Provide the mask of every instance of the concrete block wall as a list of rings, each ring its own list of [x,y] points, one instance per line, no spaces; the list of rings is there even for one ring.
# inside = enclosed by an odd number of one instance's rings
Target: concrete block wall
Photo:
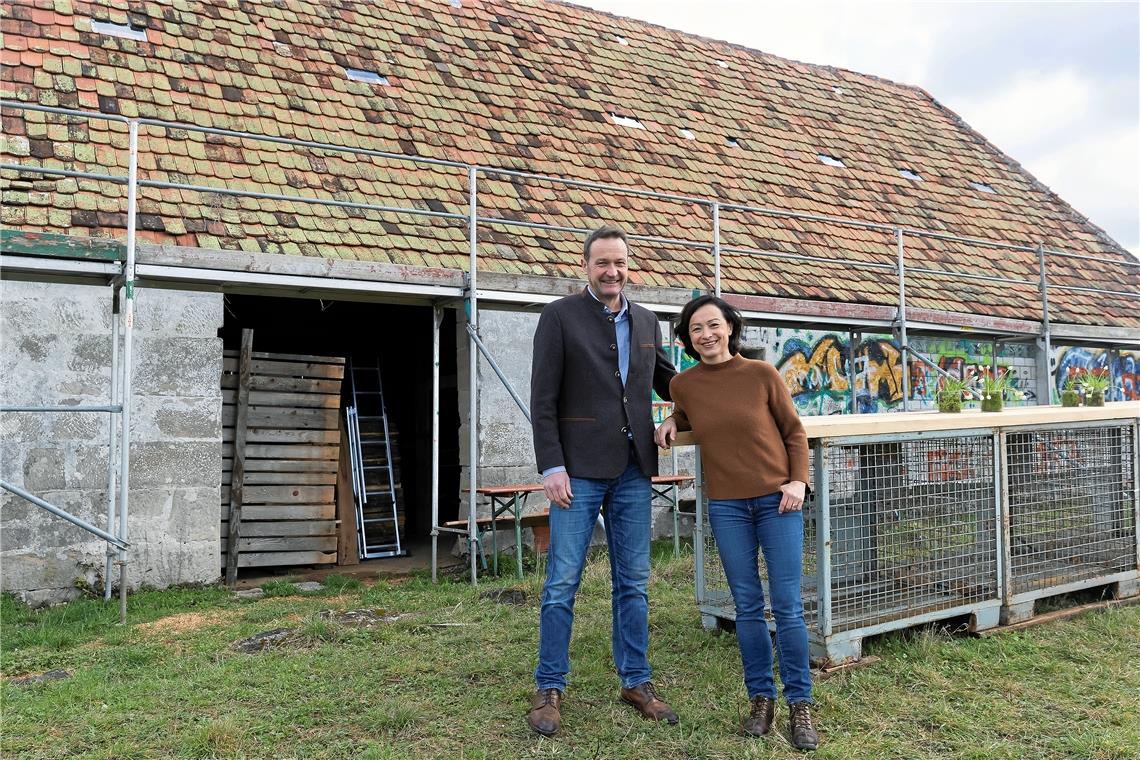
[[[129,587],[214,581],[218,576],[219,508],[221,469],[221,340],[216,336],[223,318],[222,295],[139,288],[137,292],[134,346],[129,524]],[[110,289],[103,287],[3,281],[0,285],[0,404],[15,405],[107,403],[110,385]],[[100,527],[105,527],[109,415],[97,413],[7,413],[0,415],[1,477]],[[0,587],[36,604],[62,601],[78,596],[76,582],[103,586],[105,545],[102,541],[14,495],[0,491]]]

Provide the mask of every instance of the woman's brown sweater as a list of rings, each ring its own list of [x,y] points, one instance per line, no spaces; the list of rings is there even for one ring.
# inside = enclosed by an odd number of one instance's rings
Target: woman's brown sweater
[[[672,378],[670,391],[675,407],[673,414],[679,430],[692,430],[701,450],[709,498],[718,499],[750,498],[777,492],[780,486],[794,480],[808,482],[808,448],[806,435],[787,388],[775,367],[767,362],[746,359],[738,355],[721,364],[699,364]]]

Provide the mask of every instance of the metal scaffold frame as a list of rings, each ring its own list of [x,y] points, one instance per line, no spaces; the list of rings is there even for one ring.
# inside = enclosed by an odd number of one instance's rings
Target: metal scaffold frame
[[[129,131],[129,168],[126,176],[14,163],[0,163],[0,169],[49,176],[78,178],[128,185],[127,240],[125,262],[113,281],[117,304],[122,295],[122,356],[112,352],[112,403],[85,410],[120,414],[119,459],[109,456],[108,490],[119,489],[117,527],[109,497],[108,531],[101,531],[5,482],[2,487],[77,524],[116,547],[120,574],[120,609],[125,617],[129,473],[129,445],[132,353],[136,285],[151,276],[163,282],[220,287],[236,283],[257,288],[291,288],[304,295],[316,287],[315,277],[181,267],[136,266],[136,197],[140,189],[172,189],[228,196],[353,209],[462,222],[467,229],[468,268],[465,287],[335,279],[319,280],[321,293],[336,292],[365,300],[418,299],[432,306],[432,550],[434,579],[439,533],[451,531],[467,538],[473,584],[477,577],[477,489],[479,457],[478,400],[480,354],[487,360],[528,419],[526,407],[479,338],[479,300],[525,310],[555,297],[510,291],[478,290],[478,235],[480,226],[525,229],[585,237],[590,229],[479,215],[478,176],[523,180],[561,187],[706,208],[711,222],[711,238],[703,241],[634,234],[628,236],[632,242],[684,247],[709,252],[712,262],[709,292],[722,294],[721,265],[725,255],[894,271],[898,281],[897,317],[890,322],[834,318],[829,324],[846,324],[854,338],[856,329],[896,330],[900,343],[904,409],[909,405],[907,355],[929,362],[908,345],[907,272],[923,276],[1037,286],[1043,315],[1037,337],[1046,352],[1052,344],[1048,297],[1050,289],[1140,299],[1140,293],[1049,283],[1046,257],[1067,257],[1125,267],[1140,267],[1140,262],[1113,260],[1034,245],[1019,245],[841,217],[738,204],[712,199],[355,147],[147,118],[128,119],[121,116],[1,100],[1,108],[50,114],[70,119],[96,119],[126,124]],[[467,206],[465,213],[210,186],[138,178],[138,132],[142,128],[177,130],[305,149],[402,162],[431,170],[463,172],[466,176]],[[439,351],[443,309],[463,306],[466,320],[470,399],[467,412],[469,485],[468,518],[465,531],[439,525]],[[894,237],[896,252],[894,264],[724,246],[721,239],[722,219],[727,212],[869,230]],[[905,238],[909,236],[1036,255],[1038,267],[1037,281],[906,266]],[[4,256],[25,279],[45,279],[60,273],[82,274],[86,269],[63,259],[46,264],[41,259]],[[771,321],[778,315],[746,310],[743,315],[752,323]],[[660,315],[677,314],[678,305],[644,303]],[[4,407],[3,411],[62,411],[51,407]],[[962,331],[959,325],[935,326],[945,332]],[[1038,403],[1049,403],[1049,394],[1038,393]],[[112,453],[116,443],[114,431],[109,442]],[[85,411],[83,407],[63,407],[67,411]],[[789,317],[792,321],[811,322],[808,318]],[[1048,386],[1048,376],[1038,382]]]

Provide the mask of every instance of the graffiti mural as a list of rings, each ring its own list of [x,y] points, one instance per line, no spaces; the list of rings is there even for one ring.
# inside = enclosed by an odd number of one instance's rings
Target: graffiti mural
[[[1140,355],[1130,352],[1072,347],[1058,350],[1053,388],[1058,395],[1069,379],[1090,371],[1109,371],[1113,382],[1112,389],[1106,395],[1106,400],[1115,401],[1140,399],[1140,385],[1137,378],[1137,369],[1140,364]]]

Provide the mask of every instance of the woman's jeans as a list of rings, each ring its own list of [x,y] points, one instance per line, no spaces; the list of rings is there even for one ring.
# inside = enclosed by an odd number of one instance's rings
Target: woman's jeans
[[[651,492],[650,480],[632,460],[622,476],[611,480],[570,478],[573,499],[566,510],[552,504],[549,515],[551,539],[548,555],[547,575],[542,594],[539,631],[539,654],[535,677],[538,689],[556,688],[565,692],[569,661],[569,648],[573,619],[573,606],[600,508],[606,503],[606,531],[612,581],[612,646],[614,662],[623,687],[632,688],[650,680],[652,673],[647,659],[648,637],[648,607],[647,586],[650,568],[650,526]]]
[[[776,624],[776,642],[785,698],[789,704],[812,701],[807,634],[802,604],[801,589],[803,541],[803,515],[801,511],[778,513],[782,493],[777,493],[746,499],[709,500],[709,519],[736,608],[736,631],[749,699],[759,696],[776,698],[771,640],[764,614],[765,600],[758,569],[758,547],[762,548],[767,571],[772,611]]]

